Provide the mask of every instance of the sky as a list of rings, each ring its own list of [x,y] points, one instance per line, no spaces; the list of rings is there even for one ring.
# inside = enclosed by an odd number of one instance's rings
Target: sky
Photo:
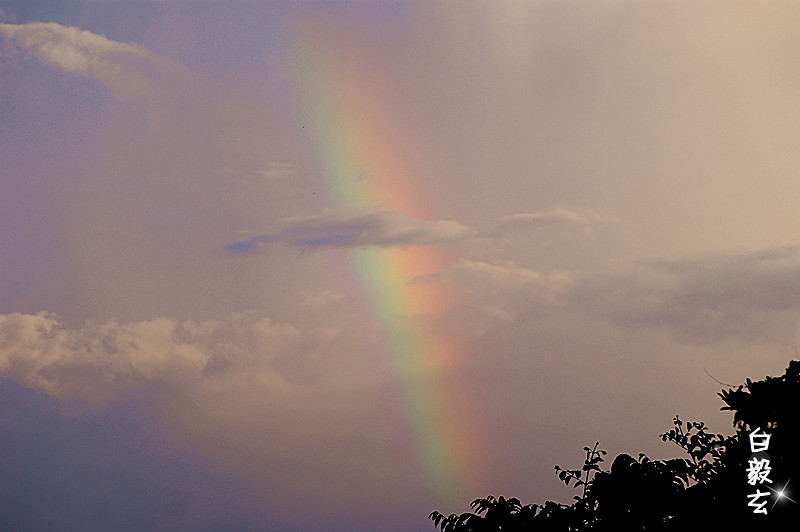
[[[491,494],[517,497],[525,503],[571,502],[573,492],[559,481],[552,466],[579,467],[585,445],[657,459],[678,456],[681,450],[659,440],[677,415],[729,434],[732,415],[719,411],[721,386],[781,373],[800,346],[800,244],[797,199],[800,194],[800,35],[797,2],[583,1],[479,2],[41,2],[0,1],[0,475],[0,530],[210,530],[432,531],[429,512],[462,513],[471,500]]]

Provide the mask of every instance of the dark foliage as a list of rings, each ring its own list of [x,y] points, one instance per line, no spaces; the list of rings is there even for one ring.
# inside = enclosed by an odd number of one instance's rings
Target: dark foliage
[[[662,440],[672,442],[683,449],[688,457],[663,460],[651,460],[641,453],[637,458],[622,453],[614,459],[608,471],[601,468],[606,452],[593,447],[583,447],[586,454],[582,468],[569,470],[554,466],[560,480],[580,490],[573,504],[567,505],[549,501],[541,505],[522,505],[518,499],[491,496],[473,501],[470,505],[472,512],[447,516],[435,511],[429,516],[441,532],[532,531],[613,531],[617,532],[642,531],[797,530],[800,523],[800,489],[793,494],[792,478],[800,485],[800,371],[800,362],[792,360],[782,377],[770,377],[719,392],[725,410],[733,411],[734,434],[727,436],[709,433],[702,422],[684,422],[676,416],[671,430],[661,435]],[[769,460],[768,482],[748,484],[748,468],[751,460]],[[751,434],[757,430],[770,436],[768,450],[755,454],[751,452]],[[767,514],[755,513],[748,496],[758,491],[770,493],[758,501],[766,501]],[[785,498],[777,496],[785,488]]]

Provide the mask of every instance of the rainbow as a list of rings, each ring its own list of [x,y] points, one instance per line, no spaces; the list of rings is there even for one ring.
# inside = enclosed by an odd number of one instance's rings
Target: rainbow
[[[457,363],[466,351],[455,335],[445,333],[443,328],[434,329],[425,318],[455,307],[459,297],[449,285],[438,283],[411,283],[412,279],[437,272],[453,260],[445,250],[436,246],[409,246],[409,247],[354,249],[350,257],[371,311],[386,329],[387,347],[405,397],[405,408],[417,448],[417,455],[431,491],[439,504],[464,504],[464,496],[478,496],[476,481],[482,468],[487,466],[485,442],[475,425],[476,407],[465,394],[437,380],[443,371]],[[337,60],[328,56],[325,48],[299,45],[293,74],[299,111],[328,183],[331,200],[339,207],[371,207],[399,211],[419,220],[435,219],[419,179],[423,173],[410,152],[408,138],[391,110],[395,108],[368,75],[343,72],[335,67]]]

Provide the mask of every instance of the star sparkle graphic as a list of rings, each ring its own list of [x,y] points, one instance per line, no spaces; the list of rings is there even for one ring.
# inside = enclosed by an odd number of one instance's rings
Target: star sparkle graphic
[[[775,495],[775,500],[772,505],[771,509],[774,509],[778,502],[785,499],[796,504],[798,502],[791,498],[787,494],[787,488],[791,479],[789,479],[782,488],[776,489],[771,488],[768,486],[764,486],[772,491]]]

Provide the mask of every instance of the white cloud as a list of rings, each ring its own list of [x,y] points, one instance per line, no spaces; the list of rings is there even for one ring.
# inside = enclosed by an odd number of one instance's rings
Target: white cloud
[[[157,84],[165,77],[186,70],[178,62],[156,55],[145,48],[137,45],[118,42],[85,30],[55,23],[34,22],[25,24],[0,24],[0,33],[31,55],[45,64],[57,67],[64,71],[81,75],[100,81],[119,97],[139,97],[151,94]]]
[[[79,329],[66,328],[56,315],[44,312],[36,314],[13,313],[0,315],[0,374],[10,376],[24,385],[44,391],[56,397],[79,397],[98,403],[121,391],[150,383],[181,387],[203,380],[234,374],[254,374],[274,387],[287,389],[291,386],[281,373],[273,369],[288,357],[299,353],[313,341],[321,342],[330,340],[332,333],[329,329],[302,332],[290,324],[277,323],[254,311],[233,314],[224,319],[199,322],[162,318],[130,323],[119,323],[113,320],[104,323],[88,322]]]

